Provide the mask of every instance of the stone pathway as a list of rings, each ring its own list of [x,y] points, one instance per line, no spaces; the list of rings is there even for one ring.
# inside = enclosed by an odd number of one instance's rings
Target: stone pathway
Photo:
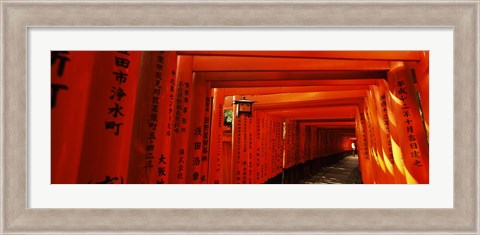
[[[351,155],[339,161],[339,162],[324,168],[310,178],[300,183],[309,184],[362,184],[360,172],[358,168],[358,158]]]

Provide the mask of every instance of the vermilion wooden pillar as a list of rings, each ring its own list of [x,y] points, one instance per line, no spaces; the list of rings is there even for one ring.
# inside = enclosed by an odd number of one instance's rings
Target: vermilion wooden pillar
[[[293,144],[294,134],[294,121],[290,120],[286,120],[285,122],[286,128],[285,127],[286,130],[284,142],[285,149],[284,150],[284,158],[283,169],[287,169],[295,164],[294,161],[294,148]]]
[[[378,108],[375,100],[374,87],[370,85],[370,89],[367,92],[367,98],[369,109],[369,118],[370,120],[373,138],[373,151],[377,166],[379,178],[378,179],[378,183],[384,184],[393,182],[393,172],[388,170],[385,161],[388,161],[388,157],[386,155],[383,150],[382,143],[381,127],[378,118]]]
[[[212,114],[212,110],[213,104],[211,83],[207,81],[206,86],[205,108],[204,110],[202,140],[202,153],[201,158],[202,162],[201,177],[201,183],[208,183],[208,179],[209,161],[210,161],[209,156],[211,136]]]
[[[261,149],[262,153],[262,173],[263,177],[262,181],[264,182],[268,180],[269,178],[269,161],[267,153],[270,152],[268,148],[267,136],[269,132],[267,115],[263,113],[259,113],[261,114],[261,121],[262,145]]]
[[[388,178],[386,183],[395,183],[396,171],[394,165],[394,160],[391,141],[390,127],[388,114],[387,99],[387,94],[383,85],[379,85],[377,86],[373,86],[374,99],[374,105],[376,105],[377,111],[376,115],[378,124],[378,132],[380,139],[381,148],[380,148],[383,159],[386,169],[386,174]]]
[[[89,91],[92,81],[92,67],[94,63],[95,52],[67,51],[52,51],[51,54],[51,162],[51,184],[68,184],[77,183],[77,179],[85,129],[85,119],[87,114]]]
[[[392,94],[387,81],[383,80],[379,82],[379,86],[382,86],[385,90],[385,100],[387,108],[389,129],[390,131],[390,140],[392,151],[394,162],[395,182],[393,183],[400,184],[405,184],[406,182],[405,172],[402,151],[399,145],[399,142],[398,123],[392,109],[392,105],[391,96]]]
[[[191,98],[193,76],[192,69],[192,63],[193,59],[192,56],[178,56],[176,87],[174,98],[174,105],[171,152],[171,159],[169,179],[169,183],[177,184],[181,184],[185,183],[189,173],[187,171],[187,160],[189,148],[189,131],[191,122],[190,118],[191,104],[192,96]]]
[[[363,114],[364,106],[358,108],[360,109],[357,111],[356,125],[358,148],[359,161],[361,162],[362,170],[362,181],[367,184],[371,184],[375,183],[373,171],[372,166],[372,160],[369,152],[368,133],[366,129],[366,123],[364,113]]]
[[[244,179],[244,171],[243,164],[246,159],[246,152],[243,148],[244,140],[243,142],[244,136],[246,140],[246,124],[244,116],[236,116],[235,106],[233,109],[232,133],[232,157],[233,161],[232,163],[233,179],[232,183],[241,184],[246,177]],[[240,100],[242,96],[234,96],[232,100]]]
[[[218,184],[224,181],[222,179],[222,174],[226,169],[222,168],[223,163],[224,159],[223,152],[223,136],[224,116],[224,112],[223,108],[224,104],[224,97],[222,88],[213,88],[213,95],[212,115],[211,130],[210,147],[209,158],[208,183],[213,184]]]
[[[170,158],[171,129],[168,128],[168,122],[171,122],[173,113],[170,109],[171,96],[174,92],[176,64],[176,52],[142,52],[140,63],[140,67],[139,78],[136,92],[130,95],[136,97],[137,102],[135,106],[129,164],[128,179],[128,183],[140,184],[149,183],[168,183],[168,178]]]
[[[255,152],[254,137],[254,117],[247,117],[246,120],[247,134],[245,146],[247,152],[246,171],[246,183],[250,184],[254,183],[254,160],[255,160],[254,156]]]
[[[383,177],[383,173],[379,163],[376,148],[376,142],[375,133],[372,121],[372,117],[368,103],[366,101],[364,112],[366,127],[368,150],[369,156],[371,161],[370,161],[372,168],[373,182],[374,180],[375,184],[382,183],[381,178]]]
[[[189,130],[189,148],[187,162],[187,171],[188,173],[186,182],[192,184],[206,183],[206,177],[202,178],[202,166],[207,163],[208,158],[202,158],[203,154],[202,155],[203,133],[204,131],[209,132],[209,118],[207,119],[207,123],[205,126],[205,109],[206,105],[205,102],[207,89],[205,80],[194,76],[193,76],[192,99],[188,101],[192,103],[190,115],[191,124]]]
[[[257,122],[257,131],[259,134],[259,136],[257,136],[257,153],[259,160],[258,164],[259,164],[257,171],[258,171],[259,177],[259,183],[264,183],[266,179],[266,174],[265,169],[266,171],[265,150],[265,115],[262,111],[257,111],[253,114],[256,116]]]
[[[396,123],[399,140],[399,145],[402,151],[403,159],[405,166],[405,172],[407,183],[421,183],[419,184],[429,183],[429,152],[425,128],[420,115],[420,108],[410,71],[405,66],[403,62],[391,63],[391,69],[388,75],[388,81],[391,94],[391,102],[393,114],[396,118]]]
[[[172,141],[173,129],[175,119],[175,115],[174,111],[177,68],[177,52],[164,52],[164,68],[163,85],[161,86],[160,97],[159,114],[160,114],[157,128],[160,130],[157,136],[157,143],[158,153],[154,161],[156,164],[156,179],[155,183],[168,183],[172,161],[171,145]],[[152,103],[155,103],[155,95],[158,91],[154,89],[154,97],[152,97]],[[154,124],[149,122],[149,127],[153,129]],[[153,111],[156,106],[152,106]],[[155,77],[159,76],[156,72]],[[155,86],[158,86],[155,80]]]
[[[140,52],[96,52],[93,68],[87,115],[84,127],[85,131],[83,142],[82,153],[78,177],[78,183],[127,183],[127,178],[132,134],[133,120],[135,110],[136,100],[135,96],[138,79]]]
[[[418,91],[420,94],[421,103],[424,121],[425,123],[427,139],[429,135],[429,51],[424,51],[420,53],[421,57],[420,62],[410,62],[406,64],[411,72],[416,71],[411,75],[415,74],[416,80],[418,84]]]
[[[253,111],[253,128],[252,145],[253,149],[252,172],[252,180],[254,184],[264,183],[260,181],[260,171],[261,167],[260,164],[261,154],[260,150],[261,144],[260,124],[259,113],[258,111]]]
[[[281,174],[283,169],[283,157],[284,149],[285,147],[283,138],[284,126],[284,120],[280,118],[277,118],[277,143],[277,158],[276,169],[276,173],[275,175]]]

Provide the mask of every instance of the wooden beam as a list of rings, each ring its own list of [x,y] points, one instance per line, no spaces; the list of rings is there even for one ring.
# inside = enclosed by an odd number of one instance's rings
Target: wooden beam
[[[295,86],[313,86],[346,85],[372,85],[376,84],[378,79],[351,79],[341,80],[331,79],[329,80],[286,80],[274,81],[276,80],[268,81],[215,81],[211,82],[212,88],[232,88],[263,87],[269,87],[286,86],[290,87]]]
[[[315,92],[293,93],[286,93],[267,95],[248,95],[244,98],[255,101],[254,106],[254,110],[275,109],[283,109],[303,107],[310,107],[333,106],[346,105],[355,106],[361,103],[366,95],[365,90],[352,90],[348,91],[337,91]],[[224,103],[225,107],[232,106],[233,101],[232,96],[227,96]],[[236,94],[240,96],[244,94]]]
[[[379,70],[390,70],[390,66],[389,61],[371,60],[361,60],[319,59],[307,58],[309,59],[299,58],[283,58],[261,57],[246,57],[224,56],[194,56],[193,69],[196,72],[204,72],[241,71],[356,71]]]
[[[291,102],[281,103],[262,104],[258,104],[254,106],[254,110],[272,110],[276,109],[305,108],[328,107],[335,106],[357,106],[363,102],[364,98],[357,98],[353,99],[349,98],[343,99],[334,99],[330,100],[312,101]]]
[[[178,51],[177,53],[180,55],[209,56],[236,56],[259,57],[277,57],[300,58],[336,59],[344,59],[367,60],[386,60],[409,61],[416,61],[420,60],[420,53],[424,51]]]
[[[239,95],[237,94],[246,95],[263,95],[285,93],[294,93],[309,92],[330,91],[353,90],[360,90],[364,89],[365,90],[369,89],[369,85],[345,85],[341,86],[306,86],[300,87],[302,86],[282,87],[259,87],[237,88],[224,88],[224,95]]]
[[[312,119],[325,119],[348,118],[354,118],[356,114],[356,106],[337,106],[333,107],[326,107],[308,108],[304,108],[283,110],[265,111],[266,113],[291,120]]]
[[[387,76],[387,70],[370,70],[368,71],[292,71],[270,72],[244,72],[246,71],[238,72],[196,72],[195,74],[211,82],[218,81],[260,81],[297,80],[333,80],[356,79],[385,79]]]
[[[247,100],[248,99],[254,100],[256,102],[254,105],[270,104],[275,103],[275,104],[282,103],[300,102],[305,101],[312,101],[329,100],[338,99],[357,98],[366,97],[366,90],[350,90],[348,91],[334,91],[314,92],[292,93],[288,93],[265,95],[260,95],[246,96]]]

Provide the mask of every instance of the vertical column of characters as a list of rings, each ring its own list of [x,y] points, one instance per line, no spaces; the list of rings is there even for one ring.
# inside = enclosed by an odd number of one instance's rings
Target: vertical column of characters
[[[268,150],[267,147],[267,138],[268,134],[267,134],[266,115],[266,114],[262,112],[260,113],[261,129],[261,149],[260,147],[261,153],[261,176],[262,182],[266,182],[268,179],[267,171],[268,167],[268,163],[266,154]]]
[[[296,155],[297,137],[297,130],[296,125],[297,127],[297,122],[293,120],[290,120],[290,160],[289,160],[290,162],[289,167],[291,167],[297,164],[296,160]]]
[[[129,166],[128,183],[168,183],[168,170],[169,154],[164,153],[166,148],[165,143],[169,137],[165,135],[167,130],[166,123],[171,116],[168,111],[169,95],[170,90],[169,81],[175,72],[175,67],[172,72],[172,63],[176,64],[176,57],[175,53],[169,52],[142,52],[139,75],[140,77],[137,88],[136,97],[137,102],[135,109],[134,123],[132,133],[132,137]]]
[[[268,153],[271,149],[268,149],[268,140],[269,136],[268,121],[268,117],[266,113],[263,113],[262,124],[262,158],[263,164],[262,168],[263,176],[263,180],[264,182],[268,180],[270,176],[269,173],[269,167],[268,169],[269,164]]]
[[[254,117],[252,116],[247,118],[247,144],[246,142],[247,148],[247,160],[248,164],[247,169],[247,183],[249,184],[253,184],[254,182],[254,167],[255,161],[254,155],[256,151],[255,152],[254,143],[254,135],[255,131],[254,124]]]
[[[291,142],[290,161],[291,162],[289,167],[291,167],[297,164],[297,124],[298,124],[297,121],[291,121],[290,128],[291,137],[290,135]]]
[[[296,127],[295,134],[296,132],[295,145],[295,164],[297,164],[301,163],[301,158],[300,156],[301,150],[300,146],[301,142],[301,127],[300,122],[296,121]]]
[[[388,157],[384,155],[382,149],[382,143],[380,134],[376,103],[374,99],[373,86],[370,86],[370,88],[367,92],[367,105],[369,108],[368,117],[371,124],[371,132],[373,143],[373,150],[375,161],[377,164],[376,168],[378,171],[378,183],[384,184],[387,183],[391,183],[393,180],[393,174],[389,173],[386,167],[384,159]]]
[[[355,128],[357,143],[357,154],[359,163],[359,167],[362,177],[362,181],[365,183],[369,183],[369,180],[367,176],[369,176],[369,171],[367,174],[367,167],[366,160],[364,152],[365,152],[364,147],[365,149],[364,136],[363,138],[364,135],[361,123],[360,122],[360,112],[358,108],[357,109],[355,121]]]
[[[272,117],[272,132],[271,136],[272,150],[271,148],[272,154],[272,177],[276,176],[277,172],[278,162],[278,140],[279,142],[278,135],[278,127],[277,123],[276,118]]]
[[[239,144],[240,144],[241,152],[240,159],[241,167],[240,165],[241,173],[241,181],[242,185],[247,183],[248,173],[248,131],[248,120],[249,118],[243,115],[241,117],[242,126],[241,131],[241,138]]]
[[[429,51],[420,52],[420,61],[416,62],[410,62],[406,63],[406,64],[410,71],[413,79],[416,80],[418,90],[421,109],[420,109],[425,125],[427,140],[428,142],[429,132]]]
[[[94,61],[94,53],[86,51],[51,51],[51,184],[69,184],[76,183],[81,155],[85,126],[85,119],[87,114],[89,91],[92,79],[91,74]]]
[[[175,93],[173,129],[172,135],[170,171],[169,178],[169,183],[180,184],[186,183],[187,172],[186,165],[187,161],[189,137],[188,132],[190,125],[190,111],[191,107],[190,98],[190,92],[193,78],[192,65],[193,60],[192,56],[178,56],[176,80],[176,88]]]
[[[275,135],[274,128],[274,124],[273,119],[271,115],[269,115],[268,118],[268,123],[267,121],[268,128],[267,149],[268,149],[267,156],[268,161],[269,165],[268,170],[268,177],[269,179],[273,177],[275,172],[275,146],[274,139]]]
[[[154,160],[156,170],[155,179],[155,183],[160,184],[165,184],[169,183],[169,177],[173,162],[171,155],[172,148],[171,148],[173,128],[174,117],[176,81],[177,71],[177,52],[168,51],[163,53],[163,63],[162,84],[159,97],[160,101],[159,110],[158,124],[157,139],[158,147],[154,148],[159,151],[155,153],[155,162]],[[155,126],[154,122],[149,122],[149,126]],[[158,78],[155,82],[155,86],[157,86]],[[161,58],[157,56],[157,62]],[[157,73],[156,76],[160,76]],[[156,89],[154,92],[158,92]]]
[[[304,154],[305,136],[305,126],[302,124],[300,124],[299,129],[299,162],[297,163],[304,163]]]
[[[210,161],[209,157],[210,139],[212,120],[212,93],[211,84],[209,81],[206,85],[206,89],[205,106],[203,121],[202,147],[201,162],[202,160],[201,177],[201,183],[208,183],[208,177],[209,161]]]
[[[275,126],[276,128],[275,133],[276,139],[275,137],[276,153],[276,162],[275,173],[274,175],[280,174],[282,170],[283,154],[283,133],[282,135],[283,129],[283,121],[282,121],[277,118],[275,122]]]
[[[147,175],[151,176],[148,180],[153,179],[152,170],[154,167],[155,157],[154,156],[158,154],[158,147],[156,147],[156,127],[159,121],[159,117],[163,115],[162,113],[159,113],[159,104],[161,106],[160,95],[162,88],[163,74],[162,74],[164,67],[164,58],[162,54],[158,54],[160,55],[155,55],[153,67],[155,72],[153,85],[152,96],[145,100],[150,103],[151,101],[151,105],[148,117],[149,121],[149,127],[147,141],[145,148],[146,152],[144,162],[144,168],[148,171]],[[155,166],[158,170],[157,162],[156,161]],[[163,162],[166,161],[162,158]]]
[[[275,117],[274,124],[274,132],[275,136],[274,140],[275,154],[275,170],[274,175],[277,175],[280,171],[281,170],[280,163],[282,158],[281,155],[281,144],[283,143],[281,133],[280,123],[278,119],[276,118]]]
[[[289,146],[290,149],[289,154],[289,163],[287,168],[289,168],[297,164],[296,161],[296,155],[295,150],[297,134],[296,133],[297,131],[296,124],[297,126],[296,121],[290,120],[289,125],[289,130],[290,134],[289,139]]]
[[[233,161],[232,163],[233,179],[232,183],[238,184],[242,182],[242,146],[243,128],[244,124],[243,120],[243,116],[237,116],[235,111],[233,112],[232,131],[232,157]],[[240,99],[240,96],[234,96],[232,100],[236,100]]]
[[[398,125],[397,116],[394,114],[392,106],[393,106],[391,96],[393,92],[389,88],[388,82],[384,80],[380,84],[385,90],[385,98],[387,110],[389,126],[390,134],[390,140],[393,157],[394,163],[395,179],[395,183],[400,184],[406,184],[405,168],[403,158],[402,150],[400,147],[400,142],[399,129]]]
[[[280,119],[277,121],[278,131],[278,139],[277,143],[278,147],[277,153],[278,151],[277,170],[278,174],[282,173],[283,169],[283,163],[284,159],[283,157],[285,145],[284,144],[284,138],[283,134],[284,130],[284,121]]]
[[[292,128],[291,122],[290,120],[286,120],[285,123],[285,134],[284,143],[285,147],[284,151],[282,168],[285,169],[289,168],[291,165],[291,151],[292,149],[291,145],[292,137],[291,139],[292,132],[291,134]]]
[[[222,167],[224,161],[223,150],[223,136],[224,114],[223,105],[224,107],[224,93],[222,88],[213,88],[213,102],[212,115],[211,136],[209,158],[208,183],[213,184],[226,183],[224,178],[222,176],[226,169]]]
[[[381,83],[386,82],[381,80],[379,85],[373,86],[374,92],[374,101],[377,108],[377,121],[379,124],[379,132],[381,144],[381,148],[383,155],[386,168],[387,176],[389,176],[388,183],[395,183],[395,177],[397,177],[398,173],[396,173],[391,141],[390,126],[388,115],[388,110],[385,89]]]
[[[362,172],[362,179],[364,183],[371,184],[375,183],[373,170],[372,165],[372,160],[370,156],[369,145],[367,126],[364,113],[365,109],[366,108],[362,105],[359,109],[358,111],[358,115],[357,119],[359,124],[357,128],[360,130],[360,136],[362,144],[360,145],[359,143],[359,148],[363,149],[360,151],[359,149],[359,158],[360,156],[362,161],[364,158],[364,166],[365,172],[366,173]]]
[[[360,112],[358,108],[358,106],[356,110],[355,123],[355,135],[357,143],[356,148],[357,158],[358,156],[359,169],[361,173],[362,177],[362,181],[366,174],[364,154],[363,155],[364,150],[363,147],[364,149],[363,131],[360,122]],[[366,183],[366,181],[363,182]]]
[[[372,125],[370,112],[367,99],[366,97],[364,103],[365,101],[364,112],[363,112],[365,119],[365,124],[366,124],[365,128],[367,135],[366,139],[367,141],[369,158],[370,160],[373,177],[375,184],[379,183],[379,178],[381,177],[380,166],[379,168],[378,157],[376,156],[375,147],[376,143],[373,131],[373,127]]]
[[[85,133],[83,141],[82,156],[78,177],[78,183],[98,183],[102,184],[117,183],[127,183],[128,167],[130,152],[133,121],[135,103],[136,99],[135,95],[138,79],[140,52],[136,52],[118,51],[119,52],[95,52],[95,61],[92,71],[92,81],[89,98],[88,113],[86,118]]]
[[[207,164],[206,159],[202,161],[202,147],[204,126],[205,112],[206,86],[205,80],[199,77],[194,74],[193,81],[193,90],[192,95],[193,99],[189,100],[186,96],[184,99],[184,103],[186,101],[192,103],[190,115],[189,119],[191,120],[191,127],[189,131],[189,147],[187,163],[187,172],[189,172],[187,178],[187,183],[192,183],[196,184],[201,183],[205,183],[206,179],[205,177],[203,182],[201,177],[202,167],[203,164]],[[208,121],[207,119],[206,131],[208,132]]]
[[[254,154],[253,173],[254,183],[256,184],[263,183],[261,180],[261,123],[260,112],[258,111],[254,111],[253,116],[253,125],[254,131],[253,140]]]
[[[406,170],[406,175],[407,183],[416,183],[425,184],[429,182],[429,159],[428,144],[424,125],[421,118],[419,105],[411,74],[404,65],[402,61],[397,63],[392,63],[391,70],[388,75],[389,87],[393,90],[392,98],[392,107],[398,122],[397,125],[399,133],[401,147]]]
[[[262,131],[262,112],[260,111],[256,111],[254,112],[255,130],[255,157],[256,165],[255,174],[256,182],[260,184],[263,183],[263,177],[262,172],[263,162],[262,153],[263,155],[262,148],[262,138],[263,140]]]
[[[261,153],[261,171],[262,181],[265,182],[268,180],[267,175],[267,163],[268,165],[266,154],[268,150],[267,149],[267,143],[266,141],[267,137],[267,132],[266,127],[267,129],[266,120],[266,114],[262,112],[260,114],[261,121],[260,119],[261,129],[261,145],[260,149]]]

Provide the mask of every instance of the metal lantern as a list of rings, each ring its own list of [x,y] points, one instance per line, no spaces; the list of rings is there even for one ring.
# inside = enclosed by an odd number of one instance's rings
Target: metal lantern
[[[243,96],[241,100],[235,100],[234,99],[233,104],[236,105],[236,117],[239,117],[240,115],[244,115],[248,117],[251,117],[252,115],[252,108],[253,104],[255,101],[245,99],[245,96]]]

